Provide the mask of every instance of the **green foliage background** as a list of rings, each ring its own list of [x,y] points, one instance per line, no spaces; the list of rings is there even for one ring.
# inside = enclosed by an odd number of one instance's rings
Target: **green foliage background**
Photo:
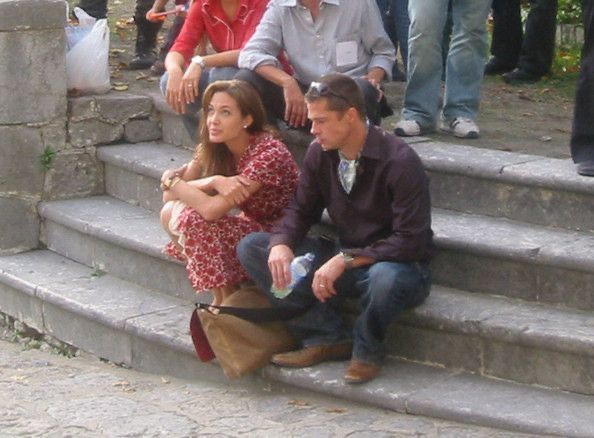
[[[582,22],[581,17],[581,0],[559,0],[558,5],[558,13],[557,15],[559,23],[563,23],[578,24]]]

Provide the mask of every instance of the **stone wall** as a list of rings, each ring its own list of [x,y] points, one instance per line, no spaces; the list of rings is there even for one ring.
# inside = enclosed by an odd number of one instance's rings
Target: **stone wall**
[[[45,181],[48,176],[40,161],[46,147],[56,151],[64,149],[66,144],[66,113],[67,109],[65,73],[65,51],[64,28],[66,16],[66,3],[62,0],[0,0],[0,255],[38,247],[39,221],[36,210],[37,203],[43,198]]]

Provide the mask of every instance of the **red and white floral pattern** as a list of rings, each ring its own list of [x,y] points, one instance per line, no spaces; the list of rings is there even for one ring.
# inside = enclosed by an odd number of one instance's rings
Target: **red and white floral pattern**
[[[237,166],[237,173],[262,184],[262,187],[240,206],[241,213],[234,216],[228,215],[218,220],[209,222],[205,220],[191,207],[187,207],[180,213],[178,230],[184,237],[184,251],[182,255],[172,243],[166,246],[164,251],[172,257],[185,261],[190,281],[194,289],[198,292],[214,288],[237,284],[248,279],[247,274],[241,266],[236,257],[236,245],[247,234],[258,231],[269,231],[273,223],[280,218],[282,211],[293,197],[298,178],[298,169],[289,151],[283,143],[269,134],[262,134],[253,138]]]

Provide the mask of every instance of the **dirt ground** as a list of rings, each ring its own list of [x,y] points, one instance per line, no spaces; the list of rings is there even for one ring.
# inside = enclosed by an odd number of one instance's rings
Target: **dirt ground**
[[[456,139],[446,134],[437,133],[428,136],[437,140],[488,148],[561,158],[569,157],[569,143],[576,75],[561,75],[546,78],[537,84],[521,86],[511,86],[506,84],[498,77],[485,78],[478,122],[481,129],[481,138],[474,140]],[[133,55],[136,30],[131,18],[135,0],[109,0],[109,21],[111,32],[111,45],[110,62],[112,73],[112,88],[124,92],[137,92],[141,93],[158,89],[158,78],[150,75],[149,71],[130,71],[126,69],[128,61]],[[387,86],[387,94],[396,114],[382,122],[385,129],[391,129],[397,123],[404,90],[404,83],[392,83]],[[160,39],[165,33],[165,28],[161,32]],[[171,22],[170,18],[165,24],[165,27]],[[68,0],[72,6],[75,0]]]

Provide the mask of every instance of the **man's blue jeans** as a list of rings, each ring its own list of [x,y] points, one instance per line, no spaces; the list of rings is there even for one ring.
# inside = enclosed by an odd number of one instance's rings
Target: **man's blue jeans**
[[[439,97],[443,66],[442,57],[443,31],[448,14],[448,0],[409,0],[409,15],[411,23],[409,31],[409,51],[408,82],[401,119],[417,121],[425,130],[433,130],[437,122]],[[443,114],[445,120],[449,121],[459,117],[469,118],[475,121],[478,112],[480,93],[487,53],[486,19],[491,6],[491,0],[457,0],[452,3],[452,13],[453,29],[446,64],[445,87]]]
[[[267,233],[252,233],[242,239],[237,248],[238,259],[255,282],[268,296],[274,306],[287,309],[301,309],[306,312],[288,322],[288,328],[304,347],[333,344],[353,340],[353,358],[369,363],[380,364],[385,354],[384,338],[389,324],[404,310],[421,304],[429,294],[431,279],[427,264],[414,263],[378,262],[370,266],[348,270],[338,279],[335,285],[338,296],[324,303],[319,302],[312,292],[311,285],[313,274],[324,262],[337,253],[337,247],[322,240],[306,238],[295,252],[297,256],[312,251],[316,257],[313,268],[306,278],[296,285],[292,293],[283,299],[278,299],[270,292],[271,276],[267,263],[269,253],[268,246],[271,234]],[[337,307],[346,298],[358,298],[363,311],[357,318],[352,330],[347,327],[339,315]]]

